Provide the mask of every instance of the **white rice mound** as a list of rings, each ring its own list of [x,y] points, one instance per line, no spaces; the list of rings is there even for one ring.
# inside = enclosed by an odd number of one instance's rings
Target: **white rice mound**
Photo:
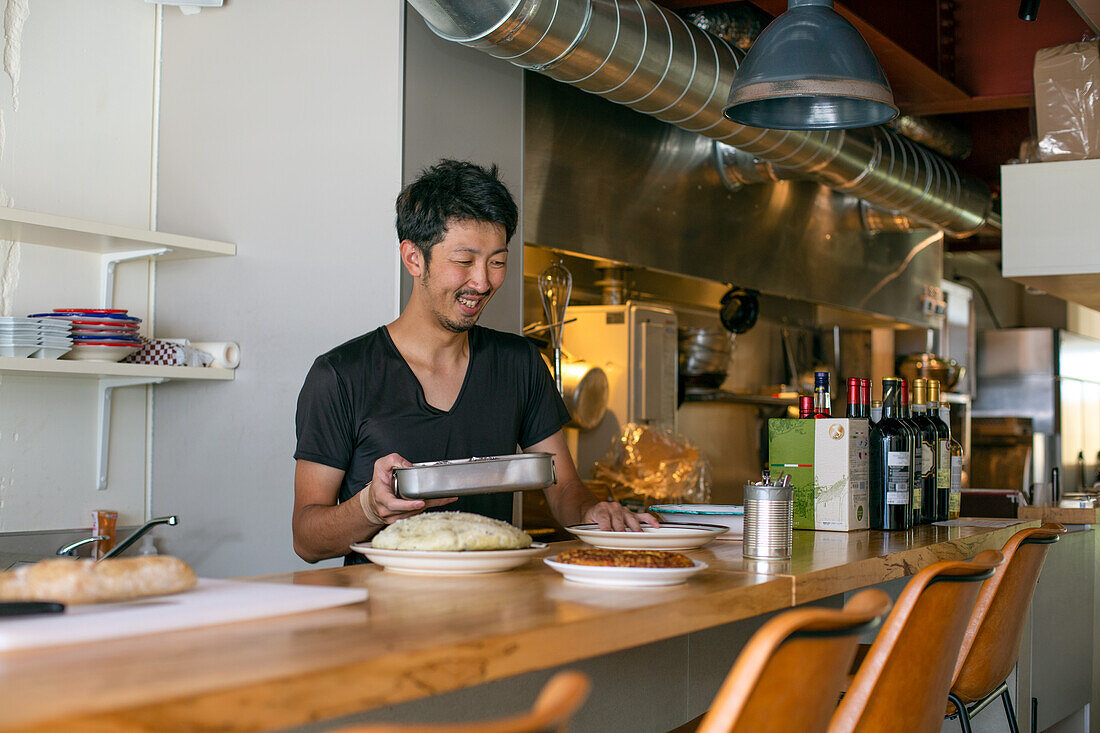
[[[531,537],[507,522],[470,513],[453,512],[427,512],[397,521],[374,536],[371,543],[372,547],[380,549],[435,551],[472,551],[518,549],[529,547],[532,543]]]

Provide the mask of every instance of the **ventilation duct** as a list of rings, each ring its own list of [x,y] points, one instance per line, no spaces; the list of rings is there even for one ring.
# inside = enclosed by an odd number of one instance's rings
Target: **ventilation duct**
[[[647,0],[409,0],[438,36],[476,49],[677,126],[737,148],[773,166],[793,170],[824,185],[963,238],[984,229],[999,229],[999,218],[991,210],[991,196],[986,186],[975,178],[962,176],[949,162],[882,126],[860,130],[786,131],[753,128],[730,122],[721,112],[742,52]]]

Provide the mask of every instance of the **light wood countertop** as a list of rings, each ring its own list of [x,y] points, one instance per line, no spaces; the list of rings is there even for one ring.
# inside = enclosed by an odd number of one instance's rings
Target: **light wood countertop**
[[[366,602],[322,611],[140,637],[0,654],[0,730],[154,731],[208,729],[243,731],[277,729],[406,701],[634,647],[741,620],[913,573],[933,561],[970,557],[984,549],[999,548],[1010,535],[1033,522],[1003,529],[922,527],[905,534],[796,532],[792,561],[761,566],[742,559],[740,542],[716,542],[691,554],[712,566],[683,585],[660,589],[617,589],[571,584],[537,561],[506,573],[459,577],[398,576],[368,565],[261,577],[259,581],[368,588]],[[553,544],[552,554],[577,543]]]
[[[1049,504],[1021,507],[1017,508],[1017,516],[1022,519],[1033,520],[1044,522],[1055,522],[1072,525],[1079,524],[1098,524],[1097,518],[1100,513],[1100,508],[1067,508]]]

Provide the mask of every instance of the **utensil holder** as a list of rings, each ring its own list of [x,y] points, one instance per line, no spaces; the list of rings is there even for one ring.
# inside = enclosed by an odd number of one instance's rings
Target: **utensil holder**
[[[743,557],[761,560],[785,560],[791,558],[793,513],[793,487],[775,484],[745,484],[744,489],[744,528]]]

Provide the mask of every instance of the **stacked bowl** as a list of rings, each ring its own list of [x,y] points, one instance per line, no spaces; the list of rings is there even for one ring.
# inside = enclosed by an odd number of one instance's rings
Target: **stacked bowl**
[[[142,344],[138,331],[142,319],[127,315],[126,309],[67,309],[55,309],[50,313],[32,314],[31,318],[39,318],[54,322],[64,322],[70,324],[73,343],[72,349],[62,358],[76,360],[116,362],[135,352]]]
[[[71,325],[43,318],[6,316],[0,318],[0,356],[13,357],[29,357],[47,359],[55,359],[70,350],[73,341],[70,335]]]

